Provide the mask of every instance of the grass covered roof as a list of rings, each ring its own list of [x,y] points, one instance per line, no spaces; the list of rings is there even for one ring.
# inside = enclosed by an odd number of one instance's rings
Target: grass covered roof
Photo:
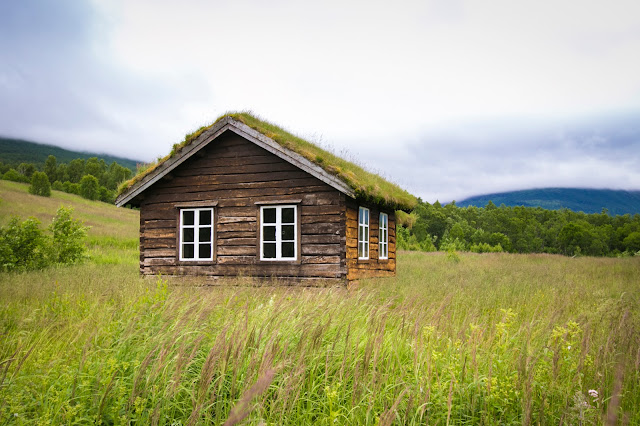
[[[170,154],[140,170],[138,174],[128,181],[124,182],[119,189],[119,194],[124,194],[131,188],[169,159],[180,154],[181,150],[195,140],[203,133],[227,117],[242,123],[274,141],[281,146],[302,156],[345,183],[353,192],[358,200],[397,210],[411,210],[417,203],[416,197],[398,186],[352,162],[346,160],[312,143],[289,132],[274,124],[259,118],[247,112],[234,112],[222,115],[213,123],[187,135],[182,142],[174,145]]]

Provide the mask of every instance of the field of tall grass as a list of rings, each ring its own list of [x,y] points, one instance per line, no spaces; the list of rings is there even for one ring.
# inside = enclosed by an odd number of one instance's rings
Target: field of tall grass
[[[429,424],[640,424],[640,258],[571,258],[550,255],[399,253],[397,278],[366,280],[350,287],[302,288],[252,283],[248,278],[227,281],[225,285],[205,286],[195,280],[138,277],[137,250],[127,243],[137,237],[137,213],[93,202],[86,207],[92,210],[92,258],[83,264],[34,272],[0,274],[0,424],[223,424]],[[8,198],[19,199],[21,190],[0,185],[0,221],[4,221]],[[73,197],[63,203],[74,207],[80,218],[91,216]],[[110,220],[115,220],[113,236],[108,230]]]

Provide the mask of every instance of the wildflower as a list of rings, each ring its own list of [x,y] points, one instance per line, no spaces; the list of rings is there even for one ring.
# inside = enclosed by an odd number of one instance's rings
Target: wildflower
[[[592,398],[596,399],[598,398],[598,394],[597,390],[591,389],[587,391],[589,392],[588,393]]]
[[[571,350],[571,345],[568,345],[567,348],[567,350]]]

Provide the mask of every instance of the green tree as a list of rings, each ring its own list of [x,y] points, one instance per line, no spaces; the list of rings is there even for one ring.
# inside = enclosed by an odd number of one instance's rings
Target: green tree
[[[100,197],[100,192],[99,190],[100,186],[98,180],[95,176],[91,175],[84,175],[80,181],[80,195],[84,198],[91,200],[98,200]]]
[[[57,161],[55,156],[49,155],[46,160],[43,171],[48,177],[50,184],[58,180],[57,165]]]
[[[79,183],[82,178],[85,174],[85,159],[73,159],[67,167],[67,172],[69,176],[69,181],[72,183]]]
[[[72,218],[71,215],[73,210],[69,208],[60,207],[57,211],[55,216],[49,228],[52,233],[52,259],[54,263],[68,264],[77,262],[84,258],[86,254],[86,248],[83,241],[87,234],[87,227],[84,227],[80,221]]]
[[[29,178],[31,178],[32,174],[36,171],[36,168],[34,164],[30,163],[20,163],[18,166],[17,171],[21,174]]]
[[[640,251],[640,232],[631,232],[627,237],[624,238],[623,243],[627,251],[636,252]]]
[[[32,194],[47,197],[51,196],[51,187],[49,179],[45,173],[37,171],[33,173],[31,180],[31,184],[29,187],[29,192]]]
[[[84,173],[89,174],[94,176],[100,180],[102,177],[106,169],[106,165],[104,160],[100,160],[96,157],[91,157],[86,161],[85,166]]]

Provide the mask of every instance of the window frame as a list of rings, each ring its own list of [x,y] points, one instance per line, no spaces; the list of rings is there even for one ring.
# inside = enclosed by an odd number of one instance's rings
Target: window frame
[[[300,221],[298,205],[289,203],[285,204],[275,204],[269,204],[259,205],[259,238],[258,257],[261,262],[298,262],[300,257]],[[276,248],[276,257],[271,258],[264,256],[264,243],[275,242]],[[294,257],[282,257],[282,244],[286,242],[293,243],[294,253]],[[282,225],[293,225],[293,240],[282,240]],[[276,209],[276,221],[272,223],[265,223],[264,218],[264,209]],[[286,208],[293,208],[293,223],[282,223],[282,210]],[[264,241],[264,230],[266,226],[275,226],[275,241]]]
[[[379,260],[388,260],[388,243],[389,239],[388,237],[389,227],[389,223],[388,214],[380,211],[378,224],[379,232],[379,238],[378,242],[379,248]],[[383,229],[385,233],[385,238],[383,238]],[[384,217],[384,223],[384,228],[382,225]]]
[[[368,260],[370,257],[370,223],[371,225],[370,209],[365,207],[359,206],[358,215],[358,260]],[[367,219],[365,224],[363,221],[365,217]],[[362,257],[361,254],[361,243],[363,248],[362,251]],[[361,233],[361,229],[363,230]],[[363,237],[361,240],[361,236]]]
[[[215,238],[216,234],[215,229],[215,207],[208,207],[187,206],[183,207],[179,207],[178,212],[179,221],[178,222],[178,260],[181,262],[193,263],[204,262],[209,263],[215,261]],[[210,257],[199,257],[199,245],[204,244],[199,241],[200,236],[198,231],[202,228],[210,228]],[[200,211],[211,211],[211,223],[206,225],[200,225]],[[183,244],[193,244],[194,248],[194,258],[185,258],[183,255]],[[194,229],[194,235],[193,242],[183,242],[183,229],[188,228]],[[194,221],[193,225],[184,225],[184,213],[190,211],[194,213]]]

